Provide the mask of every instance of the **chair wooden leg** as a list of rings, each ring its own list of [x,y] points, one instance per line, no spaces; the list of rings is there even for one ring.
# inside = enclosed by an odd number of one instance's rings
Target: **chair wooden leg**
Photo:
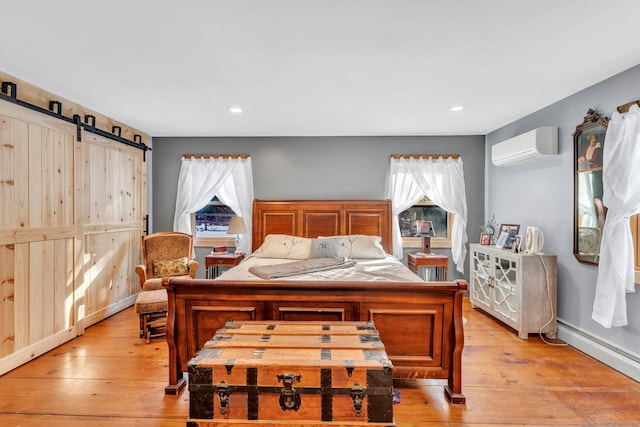
[[[156,312],[154,313],[149,313],[143,316],[144,320],[144,335],[140,337],[146,337],[146,342],[150,344],[151,338],[153,338],[165,336],[166,332],[166,322],[167,312]]]
[[[144,314],[140,314],[139,317],[140,326],[139,335],[140,338],[144,338],[146,330],[146,326],[145,328],[146,323],[145,319],[146,315]]]
[[[151,329],[150,324],[151,314],[147,314],[145,317],[145,327],[146,343],[149,344],[151,340]]]

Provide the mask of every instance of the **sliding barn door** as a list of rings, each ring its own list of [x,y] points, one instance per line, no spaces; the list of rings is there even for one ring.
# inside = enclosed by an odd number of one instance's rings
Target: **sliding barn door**
[[[0,355],[3,361],[8,358],[10,368],[16,361],[39,354],[75,336],[76,312],[74,269],[75,211],[74,163],[77,149],[73,135],[75,128],[64,123],[48,121],[43,116],[4,102],[0,102],[0,196],[2,200],[0,222]]]
[[[84,281],[85,285],[83,299],[85,326],[92,324],[132,304],[136,293],[140,290],[135,266],[142,263],[141,256],[142,217],[146,210],[146,191],[147,173],[141,150],[118,143],[93,134],[83,133],[83,149],[84,167],[82,187],[83,191],[83,205]]]
[[[140,242],[146,206],[147,165],[140,150],[84,132],[80,143],[77,139],[77,128],[72,124],[0,99],[0,375],[81,334],[86,327],[132,304],[138,289],[135,267],[141,260]]]

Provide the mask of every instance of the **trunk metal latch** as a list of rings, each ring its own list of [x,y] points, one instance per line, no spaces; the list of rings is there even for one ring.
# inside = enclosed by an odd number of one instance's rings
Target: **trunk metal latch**
[[[300,395],[293,386],[294,381],[300,382],[301,375],[292,373],[286,373],[277,375],[277,379],[283,383],[283,388],[280,395],[279,402],[282,410],[293,410],[297,411],[300,407],[301,403],[301,399]]]

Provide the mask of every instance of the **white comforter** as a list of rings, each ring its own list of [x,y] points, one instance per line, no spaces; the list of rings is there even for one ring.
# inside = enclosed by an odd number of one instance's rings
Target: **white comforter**
[[[389,255],[383,259],[353,259],[357,263],[352,267],[317,272],[283,278],[280,280],[307,280],[330,281],[390,281],[423,282],[422,278],[412,272],[394,256]],[[264,280],[247,271],[253,266],[260,265],[273,265],[293,262],[297,260],[274,258],[260,258],[253,256],[249,256],[238,265],[222,273],[216,280]]]

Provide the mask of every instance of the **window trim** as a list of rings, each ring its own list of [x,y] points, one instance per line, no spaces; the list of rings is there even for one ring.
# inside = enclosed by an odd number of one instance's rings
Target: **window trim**
[[[452,234],[455,218],[455,214],[447,211],[447,222],[448,224],[446,237],[431,237],[431,248],[451,248],[451,242]],[[409,249],[422,248],[422,237],[402,237],[403,247]],[[411,206],[440,206],[429,200],[422,200]]]

